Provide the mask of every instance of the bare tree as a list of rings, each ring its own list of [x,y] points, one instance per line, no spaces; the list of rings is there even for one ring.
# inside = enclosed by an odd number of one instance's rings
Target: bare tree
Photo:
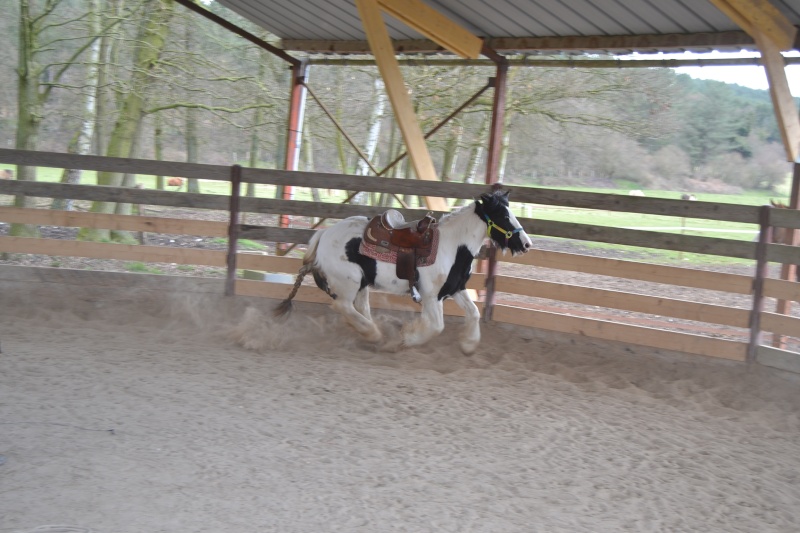
[[[66,73],[77,64],[78,59],[92,47],[101,34],[117,24],[119,20],[112,21],[98,33],[84,30],[84,21],[93,19],[91,9],[77,13],[70,10],[71,4],[64,0],[48,0],[39,8],[29,0],[19,0],[19,31],[17,77],[17,114],[16,149],[36,150],[42,121],[45,116],[45,105],[52,95],[55,88],[61,87]],[[32,225],[12,224],[10,235],[27,236],[38,236],[38,230]],[[36,181],[36,167],[19,166],[17,180]],[[29,207],[32,201],[20,194],[14,201],[17,207]]]

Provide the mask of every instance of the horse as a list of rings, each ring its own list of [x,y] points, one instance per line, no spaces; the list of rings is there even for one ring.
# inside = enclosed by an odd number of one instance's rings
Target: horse
[[[402,327],[401,346],[410,347],[423,345],[444,330],[443,301],[450,297],[465,313],[464,326],[460,335],[460,349],[468,355],[474,352],[480,341],[480,312],[465,289],[471,274],[472,263],[487,237],[505,252],[510,250],[513,255],[527,252],[533,244],[509,207],[509,191],[495,190],[442,217],[436,225],[438,240],[435,260],[424,266],[417,266],[414,286],[399,278],[395,264],[375,259],[362,253],[362,246],[370,220],[366,217],[358,216],[346,218],[327,228],[319,230],[312,236],[291,292],[274,310],[275,317],[287,315],[292,310],[292,301],[306,275],[311,273],[317,286],[332,298],[332,306],[367,342],[380,343],[384,335],[370,316],[369,289],[395,294],[412,294],[417,290],[422,308],[419,316]]]

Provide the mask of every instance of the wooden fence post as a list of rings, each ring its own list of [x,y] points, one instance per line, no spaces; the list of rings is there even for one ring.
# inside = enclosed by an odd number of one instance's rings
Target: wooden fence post
[[[229,206],[228,250],[227,253],[227,272],[225,288],[225,296],[233,296],[235,292],[236,266],[237,247],[241,188],[241,180],[242,167],[239,165],[232,165],[230,174],[231,180],[231,190]]]
[[[760,326],[764,303],[764,281],[767,276],[768,265],[767,258],[767,246],[772,240],[772,228],[770,220],[770,214],[772,207],[768,205],[760,207],[759,216],[759,236],[756,251],[756,265],[753,283],[753,302],[750,317],[750,336],[746,359],[747,364],[753,364],[756,360],[757,352],[761,342],[761,333]]]

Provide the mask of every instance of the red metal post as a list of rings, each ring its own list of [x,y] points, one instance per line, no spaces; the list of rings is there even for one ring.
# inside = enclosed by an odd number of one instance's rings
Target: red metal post
[[[287,128],[285,159],[285,170],[295,171],[299,169],[299,159],[306,90],[304,83],[307,69],[306,63],[292,65],[292,72],[290,104]],[[292,189],[291,185],[284,185],[281,198],[289,201],[292,197]],[[279,222],[279,227],[288,229],[290,222],[289,215],[280,215]],[[283,255],[286,250],[285,243],[279,243],[277,247],[277,255]]]
[[[483,53],[494,60],[496,64],[496,75],[494,79],[494,93],[487,159],[486,176],[486,183],[493,185],[499,182],[499,166],[506,105],[506,90],[508,67],[508,61],[503,57],[485,48]],[[497,267],[496,257],[497,253],[495,246],[491,244],[488,251],[488,260],[486,266],[486,278],[483,317],[485,321],[491,321],[495,299],[495,282]],[[480,264],[478,270],[481,270]]]

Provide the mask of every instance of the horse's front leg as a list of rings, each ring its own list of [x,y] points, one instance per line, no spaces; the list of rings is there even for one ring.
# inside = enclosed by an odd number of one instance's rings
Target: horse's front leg
[[[371,314],[371,310],[369,296],[369,288],[364,288],[359,290],[355,297],[354,304],[355,309],[361,314],[369,321],[373,321]]]
[[[443,302],[438,299],[436,294],[424,295],[422,298],[422,310],[420,315],[413,321],[405,326],[402,331],[403,343],[406,346],[418,346],[427,342],[432,338],[442,332],[444,328],[443,307]]]
[[[464,354],[471,355],[476,349],[480,341],[481,336],[480,327],[480,312],[478,308],[471,298],[466,290],[462,290],[453,295],[453,298],[456,303],[465,313],[464,327],[460,336],[460,346]]]

